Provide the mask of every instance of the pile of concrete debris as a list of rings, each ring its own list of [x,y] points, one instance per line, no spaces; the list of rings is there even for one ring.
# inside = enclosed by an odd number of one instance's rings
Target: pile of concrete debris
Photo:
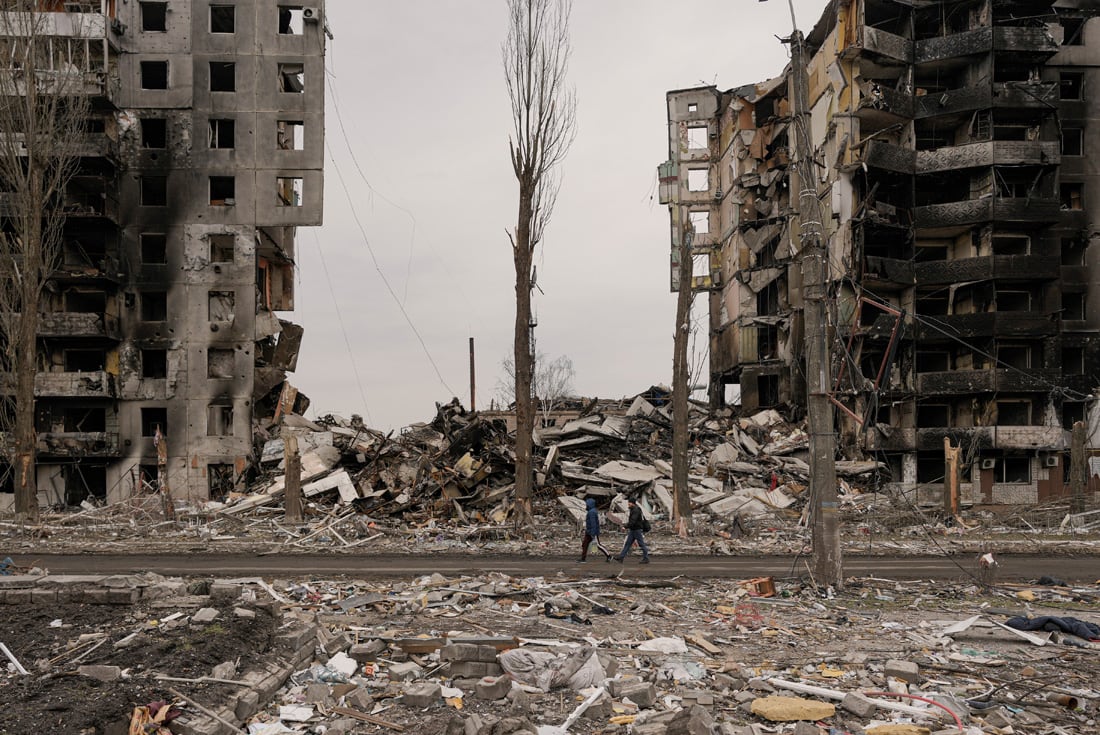
[[[513,502],[515,462],[510,435],[504,421],[465,411],[457,399],[438,407],[433,422],[408,426],[397,436],[370,429],[358,418],[324,417],[314,422],[292,414],[284,417],[282,431],[294,433],[301,455],[303,496],[320,501],[338,496],[338,502],[372,517],[399,516],[457,520],[463,523],[501,525],[509,520]],[[585,497],[596,497],[602,509],[624,513],[627,496],[636,496],[649,519],[672,516],[671,409],[667,392],[655,387],[629,401],[588,401],[573,418],[536,430],[536,476],[540,499],[560,502],[576,519],[583,519]],[[760,516],[800,518],[805,505],[807,435],[802,428],[787,423],[777,411],[767,410],[746,418],[712,417],[700,406],[693,406],[690,423],[692,443],[690,485],[693,508],[717,519],[744,521]],[[279,502],[285,490],[285,445],[282,436],[265,440],[248,493],[234,494],[204,509],[234,515]],[[875,462],[839,462],[837,471],[843,479],[869,478],[883,466]],[[854,499],[861,493],[854,490],[845,494]]]

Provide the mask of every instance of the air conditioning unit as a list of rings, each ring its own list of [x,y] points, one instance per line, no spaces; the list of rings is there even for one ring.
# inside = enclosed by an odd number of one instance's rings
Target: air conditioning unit
[[[1043,466],[1050,468],[1057,467],[1059,464],[1059,459],[1058,455],[1054,454],[1047,454],[1043,456]]]
[[[992,458],[984,458],[980,460],[980,469],[985,470],[991,470],[995,468],[996,464],[996,459]]]
[[[321,15],[319,7],[304,7],[302,11],[302,17],[305,22],[315,23],[320,21]]]

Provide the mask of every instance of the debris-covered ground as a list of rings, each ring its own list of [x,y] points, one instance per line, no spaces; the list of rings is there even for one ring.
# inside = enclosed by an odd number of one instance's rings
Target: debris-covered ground
[[[183,716],[168,725],[176,733],[438,733],[504,735],[514,732],[645,735],[760,735],[764,733],[906,735],[932,732],[1069,734],[1095,732],[1100,693],[1100,628],[1093,626],[1100,587],[1067,587],[1059,583],[984,586],[853,578],[840,596],[824,597],[792,580],[637,580],[625,575],[602,578],[515,578],[488,573],[474,577],[431,576],[383,583],[354,579],[184,581],[155,578],[108,579],[111,589],[143,589],[135,605],[42,603],[42,582],[28,594],[39,602],[1,605],[0,640],[28,673],[20,674],[12,662],[0,681],[0,733],[151,733],[153,725],[128,729],[142,706],[163,700]],[[276,680],[255,674],[296,647],[305,653]],[[18,585],[2,585],[8,596]]]

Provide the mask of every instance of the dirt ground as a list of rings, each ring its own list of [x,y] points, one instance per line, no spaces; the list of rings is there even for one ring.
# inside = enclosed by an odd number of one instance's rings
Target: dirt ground
[[[3,605],[0,639],[33,675],[0,678],[0,733],[7,735],[29,735],[33,733],[59,733],[89,735],[126,734],[134,706],[174,699],[166,688],[170,686],[200,701],[217,701],[227,688],[223,685],[197,685],[179,682],[157,682],[155,673],[184,678],[209,676],[214,665],[243,658],[254,662],[270,649],[275,619],[270,610],[257,606],[255,619],[235,618],[232,605],[220,607],[218,618],[205,626],[155,624],[173,610],[111,605],[71,604],[47,605]],[[124,670],[122,679],[106,682],[75,674],[79,665],[121,666]],[[119,650],[112,644],[128,632],[139,632],[129,645]],[[91,649],[107,634],[103,644]]]

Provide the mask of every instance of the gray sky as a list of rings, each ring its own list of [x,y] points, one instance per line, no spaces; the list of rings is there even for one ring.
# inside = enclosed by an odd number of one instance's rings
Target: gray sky
[[[499,55],[507,24],[504,0],[403,0],[399,2],[329,0],[326,18],[335,37],[328,48],[325,226],[299,230],[297,308],[290,318],[307,328],[301,358],[292,382],[312,399],[311,415],[360,413],[377,429],[395,428],[434,417],[434,405],[457,395],[469,405],[468,337],[476,338],[478,407],[485,408],[500,376],[500,361],[511,353],[514,312],[514,273],[506,230],[515,225],[517,192],[507,155],[511,118]],[[774,37],[790,34],[790,12],[786,0],[575,0],[572,18],[573,55],[569,74],[578,96],[578,134],[564,165],[562,189],[537,262],[537,346],[551,358],[564,354],[573,358],[579,395],[618,398],[670,380],[675,299],[669,291],[668,213],[657,201],[655,166],[667,158],[665,91],[705,84],[728,88],[776,76],[787,62],[787,49]],[[815,24],[827,0],[794,0],[798,24],[805,33]]]

